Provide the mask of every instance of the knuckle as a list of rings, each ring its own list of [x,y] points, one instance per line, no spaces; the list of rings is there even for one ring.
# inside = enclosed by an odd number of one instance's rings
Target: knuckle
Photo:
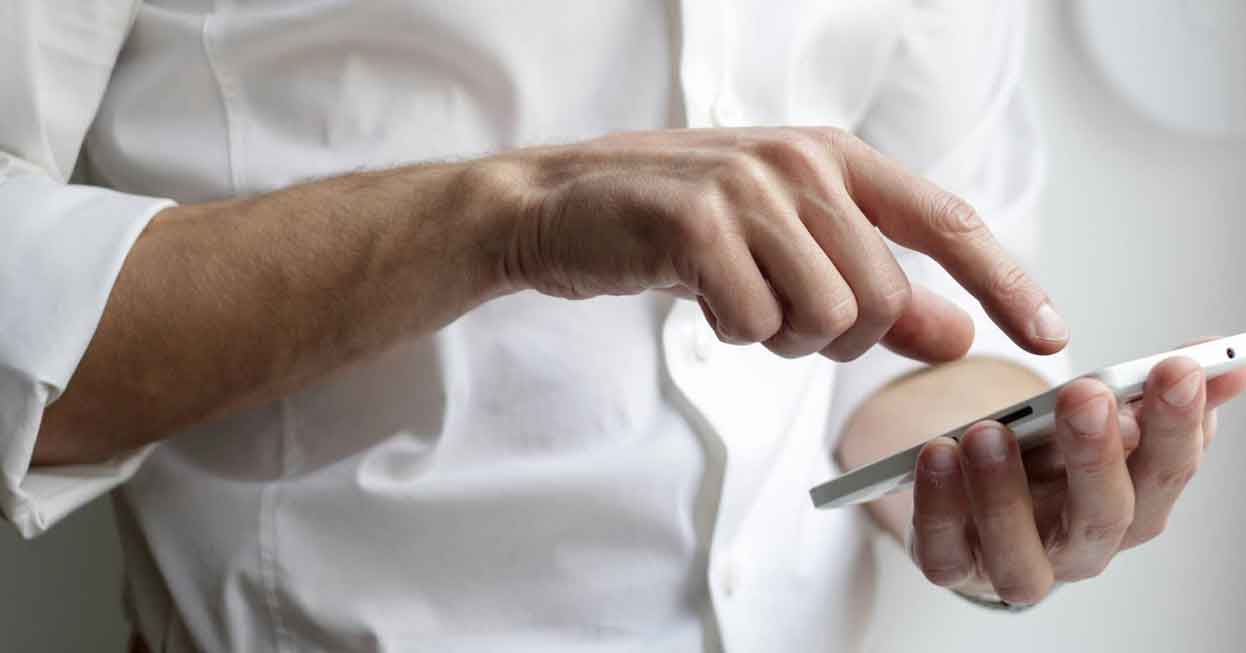
[[[902,277],[894,289],[883,292],[877,297],[868,302],[861,310],[861,319],[872,324],[890,325],[895,323],[906,311],[912,300],[912,288],[907,280]]]
[[[493,159],[483,159],[466,166],[459,174],[456,179],[457,184],[455,190],[462,192],[487,193],[500,193],[515,188],[517,179],[523,179],[522,174],[517,165],[504,159]]]
[[[812,169],[825,159],[827,154],[825,145],[805,132],[798,129],[782,129],[777,132],[775,141],[771,144],[769,154],[781,162],[791,165],[795,165],[804,170]]]
[[[724,219],[721,204],[713,194],[699,194],[691,202],[690,209],[676,213],[672,220],[673,240],[681,247],[691,251],[703,251],[713,249],[721,243],[727,232],[727,226]]]
[[[785,317],[778,331],[770,338],[764,341],[765,347],[775,354],[784,358],[793,359],[802,357],[818,351],[818,343],[800,334],[793,328],[789,318]]]
[[[1198,463],[1196,462],[1187,465],[1159,471],[1154,476],[1154,485],[1165,494],[1180,492],[1197,473]]]
[[[989,291],[992,295],[1006,299],[1020,296],[1028,288],[1028,277],[1020,266],[1012,262],[1008,262],[999,266],[991,275],[989,281]]]
[[[1078,530],[1077,536],[1084,542],[1093,544],[1104,543],[1118,543],[1133,523],[1132,509],[1126,514],[1101,518],[1089,521],[1081,526]]]
[[[1110,448],[1100,443],[1076,443],[1077,449],[1068,452],[1065,456],[1065,462],[1068,470],[1081,476],[1092,482],[1097,482],[1106,479],[1114,472],[1123,459],[1123,452],[1116,448]]]
[[[861,146],[865,143],[853,132],[837,127],[830,127],[820,130],[832,146],[838,149],[843,149]]]
[[[825,302],[810,310],[795,311],[791,317],[789,325],[794,332],[827,340],[832,340],[850,329],[858,321],[859,308],[854,298],[850,296],[838,302]]]
[[[788,144],[792,155],[812,168],[828,158],[826,142],[800,130],[791,130]]]
[[[810,134],[812,140],[817,144],[830,164],[827,169],[832,170],[838,175],[844,175],[849,170],[849,162],[852,158],[860,156],[862,152],[873,149],[855,134],[844,129],[832,127],[812,130]],[[839,182],[846,186],[850,184],[850,179],[841,177]]]
[[[965,523],[963,519],[939,515],[932,515],[923,511],[919,511],[914,513],[913,522],[914,530],[922,535],[924,540],[933,540],[948,541],[964,537]]]
[[[752,143],[754,152],[763,158],[776,157],[788,154],[804,136],[799,129],[791,127],[778,127],[765,130],[765,136]]]
[[[729,205],[717,184],[711,179],[704,179],[690,187],[683,194],[683,203],[679,207],[680,213],[702,219],[718,219],[725,213]]]
[[[724,154],[721,165],[721,181],[725,186],[749,193],[758,193],[769,186],[769,175],[765,163],[756,157],[744,151],[734,150]]]
[[[959,238],[979,235],[987,228],[974,207],[965,200],[955,194],[939,191],[931,199],[931,209],[929,213],[930,227],[936,232],[947,236]]]
[[[783,319],[781,313],[777,310],[759,309],[742,311],[739,319],[728,322],[720,321],[718,331],[720,339],[731,344],[747,344],[777,340],[783,327]]]
[[[980,521],[985,524],[991,524],[1008,523],[1014,521],[1017,515],[1026,514],[1029,510],[1028,504],[1022,499],[1013,497],[1001,498],[992,498],[989,491],[980,512]]]
[[[757,313],[734,327],[731,331],[734,340],[753,343],[767,341],[777,334],[781,328],[782,324],[781,317],[768,313]]]

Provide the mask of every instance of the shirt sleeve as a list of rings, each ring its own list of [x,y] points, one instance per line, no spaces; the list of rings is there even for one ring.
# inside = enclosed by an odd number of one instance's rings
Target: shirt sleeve
[[[1020,93],[1018,81],[1022,71],[1025,4],[1017,0],[936,0],[916,2],[909,12],[889,68],[858,131],[863,140],[972,203],[1002,243],[1023,267],[1030,268],[1039,232],[1033,211],[1042,174],[1043,156],[1029,109]],[[1021,350],[991,321],[979,303],[928,257],[899,247],[892,249],[913,282],[923,284],[965,309],[973,319],[977,335],[969,355],[992,357],[1022,364],[1053,383],[1063,381],[1070,374],[1066,355],[1036,356]],[[924,365],[877,346],[854,363],[839,365],[827,432],[833,443],[859,405],[889,382]]]
[[[126,255],[152,216],[172,201],[67,183],[137,10],[138,2],[11,0],[0,5],[0,96],[5,110],[0,126],[0,476],[0,510],[25,538],[39,534],[68,513],[126,480],[137,468],[150,447],[95,465],[31,468],[31,458],[44,409],[62,394],[92,337]]]

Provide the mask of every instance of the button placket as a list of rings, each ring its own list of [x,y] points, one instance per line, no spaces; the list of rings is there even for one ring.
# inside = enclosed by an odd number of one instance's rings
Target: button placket
[[[738,581],[735,567],[733,563],[730,551],[723,551],[722,561],[719,572],[719,583],[724,596],[731,597],[735,595]]]
[[[705,0],[680,0],[682,46],[680,56],[680,81],[683,94],[686,123],[687,127],[699,127],[712,126],[715,121],[713,104],[722,87],[725,68],[724,7],[727,3],[712,2]]]

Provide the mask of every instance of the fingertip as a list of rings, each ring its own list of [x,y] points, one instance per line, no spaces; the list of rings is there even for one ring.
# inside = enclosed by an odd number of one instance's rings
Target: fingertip
[[[1204,397],[1206,384],[1203,370],[1198,363],[1187,357],[1173,357],[1163,361],[1155,366],[1150,373],[1145,384],[1144,392],[1148,398],[1149,411],[1162,406],[1163,412],[1184,414],[1200,405],[1200,397]]]
[[[1174,356],[1160,362],[1153,368],[1148,376],[1148,383],[1154,383],[1160,386],[1170,385],[1186,377],[1191,373],[1201,369],[1200,365],[1191,358],[1183,356]]]
[[[1056,409],[1058,414],[1067,415],[1091,400],[1106,395],[1114,401],[1115,397],[1106,385],[1096,379],[1083,377],[1066,384],[1057,395]]]
[[[1036,341],[1022,347],[1030,353],[1041,356],[1048,356],[1060,353],[1067,347],[1068,341],[1058,343],[1046,341]]]
[[[1027,335],[1029,336],[1028,349],[1034,354],[1047,355],[1057,353],[1066,347],[1070,338],[1070,330],[1064,318],[1048,300],[1043,302],[1035,312],[1031,319]]]
[[[932,364],[954,361],[967,354],[975,338],[975,326],[970,315],[954,303],[922,286],[914,284],[908,308],[892,326],[882,341],[888,349],[900,355]]]
[[[966,439],[972,437],[981,432],[1006,431],[1006,427],[1000,422],[993,420],[983,420],[973,424],[966,429],[960,439],[960,443],[963,448]]]
[[[1053,355],[1062,351],[1068,346],[1069,336],[1059,339],[1049,339],[1038,337],[1032,320],[1028,327],[1025,316],[1017,317],[1016,313],[1006,314],[999,310],[991,310],[988,306],[988,313],[995,324],[1006,334],[1012,342],[1025,351],[1034,355],[1045,356]]]
[[[1017,447],[1015,438],[1003,425],[995,421],[988,420],[974,424],[968,428],[960,439],[962,456],[966,463],[980,467],[993,467],[1002,464],[1012,456],[1013,450]]]
[[[919,454],[918,463],[919,471],[936,474],[949,474],[959,470],[959,446],[956,441],[950,438],[941,436],[927,443]]]

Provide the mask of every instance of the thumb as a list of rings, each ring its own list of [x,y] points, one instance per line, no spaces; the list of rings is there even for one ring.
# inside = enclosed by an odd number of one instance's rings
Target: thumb
[[[906,310],[882,340],[882,344],[892,351],[902,356],[929,363],[940,363],[958,359],[967,353],[974,339],[974,325],[970,316],[957,305],[924,287],[915,284],[912,289],[911,300]]]

